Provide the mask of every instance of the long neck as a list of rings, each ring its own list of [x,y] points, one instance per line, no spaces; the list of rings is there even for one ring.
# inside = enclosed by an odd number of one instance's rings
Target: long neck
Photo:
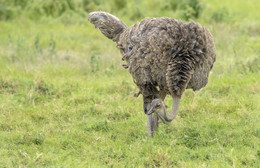
[[[176,96],[173,96],[173,106],[171,111],[172,112],[168,114],[165,108],[158,113],[160,114],[158,114],[161,119],[165,124],[169,124],[176,116],[178,112],[180,102],[180,98]]]

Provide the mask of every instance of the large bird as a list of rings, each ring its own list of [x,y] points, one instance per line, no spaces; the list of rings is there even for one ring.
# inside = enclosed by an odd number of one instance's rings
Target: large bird
[[[178,112],[181,97],[185,89],[191,88],[195,91],[200,89],[207,84],[209,73],[212,68],[216,58],[214,42],[211,33],[204,27],[199,24],[192,21],[187,23],[176,19],[164,17],[160,18],[147,18],[139,22],[132,26],[128,27],[117,17],[105,12],[91,12],[88,17],[89,21],[107,37],[117,43],[117,47],[123,55],[122,60],[127,62],[122,66],[129,69],[135,83],[143,96],[143,106],[144,112],[147,116],[148,132],[149,136],[153,136],[153,132],[157,130],[159,117],[163,123],[170,123],[176,116]],[[172,95],[173,101],[173,106],[171,112],[167,113],[164,101],[166,94]]]

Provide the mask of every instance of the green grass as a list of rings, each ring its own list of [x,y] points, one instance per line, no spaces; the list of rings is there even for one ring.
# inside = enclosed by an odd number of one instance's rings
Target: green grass
[[[121,56],[114,43],[104,37],[88,23],[81,18],[77,21],[64,22],[63,18],[55,18],[43,17],[38,20],[29,20],[26,15],[6,21],[0,21],[0,156],[0,167],[260,167],[260,46],[259,1],[255,0],[249,1],[213,1],[209,2],[202,0],[204,9],[199,18],[193,18],[209,28],[214,36],[217,50],[217,58],[207,86],[198,92],[187,90],[182,97],[180,111],[174,122],[169,125],[160,124],[159,130],[153,138],[147,137],[146,118],[142,111],[142,98],[133,96],[138,90],[134,84],[131,75],[121,67]],[[168,10],[158,10],[146,1],[142,1],[144,11],[148,11],[150,17],[153,13],[149,9],[154,10],[154,16],[182,16],[182,10],[179,14]],[[134,24],[139,18],[127,19],[131,14],[124,15],[124,10],[115,12],[124,17],[126,24]],[[166,103],[170,107],[171,98],[167,97]],[[105,9],[113,8],[106,3]]]

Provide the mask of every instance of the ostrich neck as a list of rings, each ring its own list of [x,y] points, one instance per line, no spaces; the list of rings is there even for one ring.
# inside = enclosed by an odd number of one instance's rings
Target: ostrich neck
[[[161,119],[165,124],[169,124],[176,116],[178,112],[180,102],[180,98],[176,96],[173,96],[173,105],[171,113],[168,114],[165,108],[161,111],[158,113],[160,114],[158,114]]]

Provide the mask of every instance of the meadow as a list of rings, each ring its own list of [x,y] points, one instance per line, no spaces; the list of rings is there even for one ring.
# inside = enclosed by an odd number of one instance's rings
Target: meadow
[[[182,0],[136,0],[132,1],[124,0],[92,0],[59,1],[45,0],[1,0],[0,6],[0,167],[184,167],[260,167],[260,12],[260,0],[245,1],[241,0]],[[135,98],[133,95],[138,91],[128,71],[123,68],[120,53],[116,48],[116,44],[106,38],[87,21],[88,13],[95,10],[103,10],[115,14],[129,26],[146,17],[159,17],[166,16],[187,21],[191,19],[202,24],[210,30],[214,37],[217,53],[217,58],[210,76],[208,85],[197,93],[187,89],[182,98],[179,112],[174,122],[168,125],[161,124],[158,131],[152,139],[147,136],[146,117],[142,110],[142,97]],[[171,98],[167,96],[166,103],[170,106]]]

